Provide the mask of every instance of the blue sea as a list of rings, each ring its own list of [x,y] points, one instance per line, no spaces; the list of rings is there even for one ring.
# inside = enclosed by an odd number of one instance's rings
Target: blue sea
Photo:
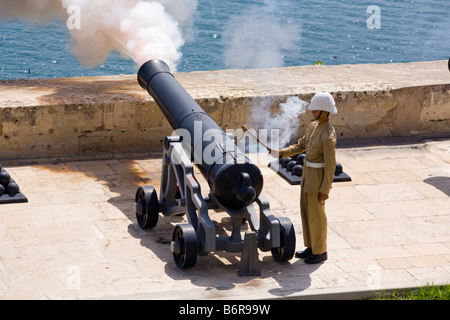
[[[242,0],[198,0],[198,7],[191,24],[182,30],[186,41],[182,49],[182,57],[177,66],[178,72],[184,72],[239,68],[260,68],[309,65],[316,63],[327,65],[345,64],[388,63],[440,60],[450,59],[450,0],[382,0],[360,1],[353,0],[341,1],[329,0],[311,1],[289,0],[270,1]],[[82,65],[70,53],[71,40],[65,22],[55,21],[45,25],[23,21],[0,20],[0,79],[52,78],[105,75],[134,74],[136,70],[135,63],[123,57],[114,51],[104,63],[94,68],[88,68]]]

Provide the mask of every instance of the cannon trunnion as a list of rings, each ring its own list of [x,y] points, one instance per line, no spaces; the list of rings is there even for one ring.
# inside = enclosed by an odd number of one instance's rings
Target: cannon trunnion
[[[205,255],[213,251],[242,252],[238,275],[260,275],[257,250],[271,251],[275,261],[286,261],[293,257],[295,250],[295,233],[292,223],[288,218],[276,217],[271,213],[269,203],[262,193],[263,179],[261,172],[237,147],[232,137],[226,134],[202,108],[192,98],[176,80],[165,63],[160,60],[150,60],[141,67],[138,73],[138,82],[154,99],[174,130],[174,135],[164,138],[161,182],[159,200],[156,190],[151,186],[143,186],[137,189],[135,200],[137,222],[142,229],[154,228],[157,224],[160,212],[165,216],[186,214],[188,223],[178,225],[174,228],[170,248],[178,268],[189,268],[194,266],[198,256]],[[232,232],[230,236],[216,236],[215,226],[208,214],[209,210],[228,213],[232,221]],[[205,178],[211,191],[207,197],[202,196],[200,185],[194,175],[194,163]],[[248,222],[251,231],[246,232],[243,240],[241,233],[242,224]]]

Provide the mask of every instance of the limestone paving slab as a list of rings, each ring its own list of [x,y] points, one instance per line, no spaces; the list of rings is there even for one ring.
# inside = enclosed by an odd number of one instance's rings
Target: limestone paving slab
[[[0,205],[0,299],[162,299],[167,300],[190,299],[342,299],[363,297],[374,291],[450,282],[450,164],[448,160],[450,140],[442,140],[397,145],[377,142],[371,146],[337,148],[337,157],[353,181],[334,184],[326,207],[328,219],[328,259],[324,264],[308,265],[296,258],[284,263],[275,262],[269,252],[258,252],[262,276],[240,277],[237,273],[241,254],[215,251],[199,258],[192,269],[180,270],[175,266],[169,246],[174,225],[186,222],[185,216],[160,217],[158,225],[147,232],[139,228],[135,219],[134,194],[139,185],[154,185],[159,194],[161,158],[126,158],[29,164],[4,164],[29,199],[28,203]],[[290,185],[274,172],[265,168],[272,159],[266,154],[254,154],[249,157],[262,168],[265,179],[263,194],[268,198],[274,215],[289,217],[295,226],[297,250],[303,249],[299,201],[300,187]],[[232,221],[226,213],[209,212],[219,234],[230,234]],[[196,176],[201,184],[204,197],[209,192],[207,184],[196,169]]]

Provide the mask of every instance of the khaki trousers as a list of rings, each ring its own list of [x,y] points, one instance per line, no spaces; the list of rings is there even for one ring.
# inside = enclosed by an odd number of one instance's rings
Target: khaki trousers
[[[302,224],[304,243],[305,247],[311,248],[314,255],[321,254],[327,251],[327,220],[325,212],[325,207],[324,203],[319,203],[318,198],[318,193],[308,193],[301,191],[300,201],[300,205]]]

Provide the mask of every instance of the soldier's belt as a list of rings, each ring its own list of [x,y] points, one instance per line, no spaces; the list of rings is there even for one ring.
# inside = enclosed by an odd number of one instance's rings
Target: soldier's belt
[[[325,168],[325,163],[315,163],[308,161],[306,161],[306,166],[312,168]]]

